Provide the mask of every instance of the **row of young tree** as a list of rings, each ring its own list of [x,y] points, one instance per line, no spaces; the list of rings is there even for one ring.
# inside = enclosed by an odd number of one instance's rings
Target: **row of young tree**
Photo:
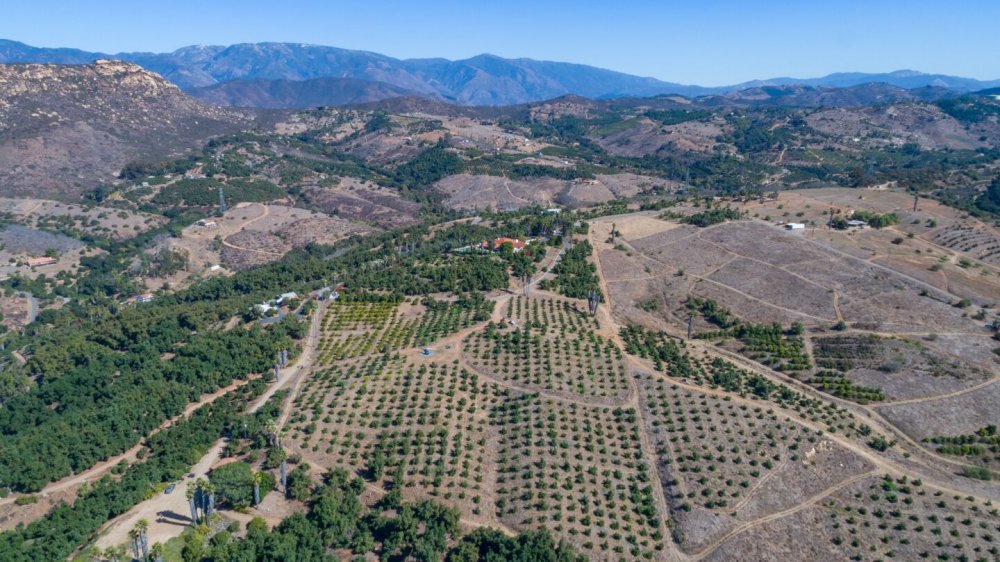
[[[0,397],[0,485],[18,491],[35,491],[50,482],[128,449],[161,422],[180,413],[189,402],[251,373],[268,371],[277,350],[291,348],[291,340],[304,336],[304,325],[292,318],[266,329],[217,331],[231,316],[243,314],[255,303],[287,290],[306,292],[342,278],[352,288],[420,295],[448,291],[471,293],[508,286],[507,261],[493,255],[451,255],[453,249],[510,231],[521,236],[546,227],[531,217],[520,217],[488,227],[461,225],[431,235],[425,226],[365,239],[355,239],[332,248],[318,246],[292,254],[277,263],[226,278],[216,277],[142,306],[124,306],[111,299],[75,299],[59,310],[45,314],[20,335],[9,336],[6,347],[8,364],[3,376],[12,379],[7,395]],[[10,356],[12,349],[29,358],[23,367]]]

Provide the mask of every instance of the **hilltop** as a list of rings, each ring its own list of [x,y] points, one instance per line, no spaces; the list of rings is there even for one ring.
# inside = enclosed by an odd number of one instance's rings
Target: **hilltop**
[[[260,122],[257,113],[220,108],[203,103],[184,94],[178,87],[159,76],[132,63],[103,60],[84,65],[23,64],[0,65],[0,87],[4,93],[0,102],[0,179],[5,195],[74,195],[109,180],[127,163],[134,160],[160,160],[176,156],[189,149],[199,148],[211,136],[253,127]]]

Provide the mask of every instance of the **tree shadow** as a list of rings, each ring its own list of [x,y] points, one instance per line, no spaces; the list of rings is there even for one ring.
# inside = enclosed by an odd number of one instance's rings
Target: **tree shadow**
[[[157,513],[157,521],[163,523],[182,526],[187,526],[191,524],[192,521],[189,515],[182,515],[172,511],[162,511]]]

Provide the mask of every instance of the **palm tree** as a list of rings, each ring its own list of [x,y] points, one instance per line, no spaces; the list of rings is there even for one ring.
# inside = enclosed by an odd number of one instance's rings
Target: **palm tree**
[[[126,548],[120,545],[110,546],[106,548],[103,554],[104,557],[112,562],[118,562],[126,553]]]
[[[278,435],[278,428],[277,424],[275,420],[271,419],[265,423],[265,430],[267,434],[270,445],[273,446],[276,444]]]
[[[195,481],[188,481],[186,488],[186,496],[188,500],[191,513],[192,526],[196,526],[198,522],[198,516],[196,502],[197,489]]]
[[[154,562],[163,562],[163,558],[162,558],[164,547],[162,543],[157,542],[153,544],[150,550]]]
[[[254,496],[254,506],[260,505],[260,485],[263,481],[263,477],[262,473],[258,472],[252,475],[253,490]]]
[[[128,532],[128,535],[133,553],[133,559],[138,560],[140,559],[139,534],[136,529],[133,529]]]
[[[206,506],[205,515],[206,523],[208,523],[214,512],[215,506],[215,487],[210,481],[206,483],[203,493],[206,495]]]
[[[209,486],[209,482],[204,478],[198,478],[196,482],[197,493],[196,495],[198,507],[200,510],[207,524],[208,502],[208,495],[207,490]]]
[[[149,522],[144,518],[137,520],[136,529],[139,535],[139,540],[141,547],[143,556],[142,560],[148,561],[149,557],[149,548],[147,531],[149,527]]]

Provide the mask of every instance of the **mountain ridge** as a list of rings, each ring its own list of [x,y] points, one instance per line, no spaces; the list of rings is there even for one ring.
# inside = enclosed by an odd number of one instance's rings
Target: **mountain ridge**
[[[931,86],[966,92],[1000,86],[1000,80],[984,80],[906,70],[883,73],[841,72],[817,78],[798,78],[782,77],[744,82],[730,86],[710,87],[674,83],[581,64],[521,58],[509,59],[487,53],[460,60],[440,58],[398,59],[374,52],[300,43],[261,42],[229,45],[195,45],[183,47],[169,53],[91,53],[76,49],[40,48],[9,40],[0,40],[0,63],[25,63],[36,62],[80,64],[99,59],[114,58],[134,63],[157,73],[186,90],[208,87],[234,80],[283,80],[300,81],[321,78],[348,78],[378,82],[418,94],[465,105],[509,105],[549,99],[569,93],[597,99],[675,94],[687,96],[720,95],[755,87],[796,84],[827,87],[847,87],[870,83],[883,83],[908,89]]]

